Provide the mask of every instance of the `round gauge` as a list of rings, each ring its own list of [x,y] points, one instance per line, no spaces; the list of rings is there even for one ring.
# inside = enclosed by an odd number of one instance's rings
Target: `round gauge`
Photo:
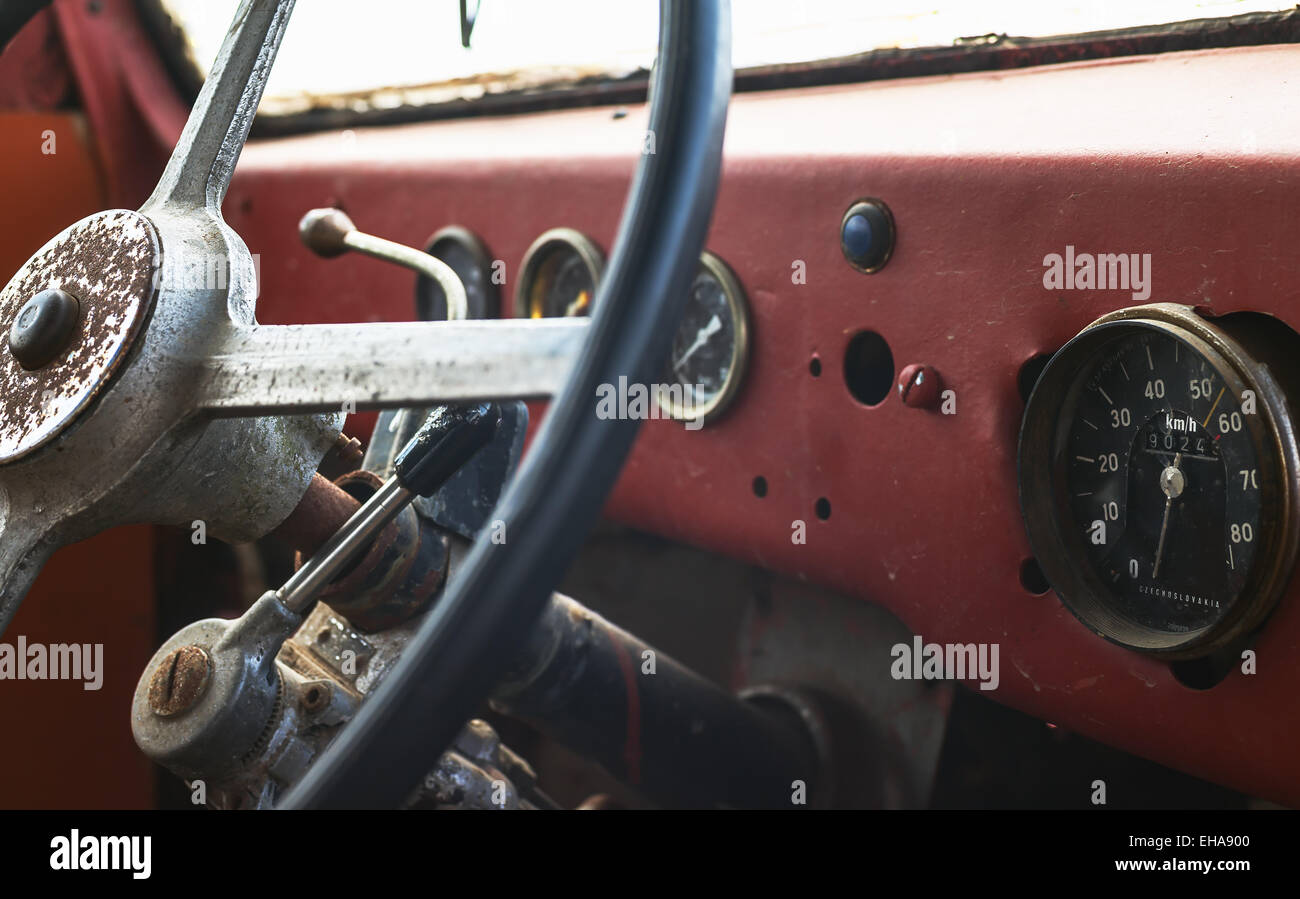
[[[584,316],[589,314],[604,263],[603,253],[591,240],[573,229],[557,228],[543,233],[526,252],[514,299],[515,316],[532,318]]]
[[[700,266],[690,288],[690,294],[682,320],[673,340],[666,381],[669,386],[681,388],[660,393],[660,405],[670,417],[680,420],[699,420],[702,425],[718,418],[738,393],[749,356],[749,317],[744,293],[736,277],[719,257],[706,251],[701,258]]]
[[[485,245],[474,233],[460,226],[448,226],[438,231],[426,242],[425,251],[448,265],[459,277],[466,291],[468,319],[498,318],[500,313],[500,300],[498,286],[492,281],[492,260]],[[446,297],[441,287],[431,278],[419,275],[416,284],[416,310],[420,320],[445,320],[447,316]]]
[[[1279,369],[1262,361],[1269,353],[1256,328],[1211,324],[1187,307],[1159,304],[1122,310],[1095,321],[1054,356],[1041,375],[1028,402],[1020,439],[1019,464],[1021,503],[1031,543],[1042,570],[1068,608],[1096,633],[1121,645],[1178,659],[1202,657],[1253,632],[1278,600],[1296,557],[1296,494],[1292,480],[1300,465],[1285,398],[1271,374]]]

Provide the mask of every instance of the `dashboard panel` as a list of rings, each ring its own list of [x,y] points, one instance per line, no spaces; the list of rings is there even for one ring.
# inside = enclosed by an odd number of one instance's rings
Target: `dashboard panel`
[[[748,371],[725,416],[695,431],[669,420],[647,421],[606,511],[620,522],[832,588],[884,606],[927,642],[1000,644],[1003,668],[995,699],[1082,734],[1257,796],[1300,804],[1300,773],[1292,758],[1300,721],[1291,693],[1300,675],[1300,599],[1289,571],[1270,618],[1251,644],[1258,662],[1253,674],[1234,669],[1208,690],[1185,685],[1166,661],[1101,639],[1028,573],[1033,555],[1018,496],[1017,447],[1029,384],[1044,360],[1100,316],[1143,303],[1176,303],[1214,316],[1254,311],[1300,326],[1300,262],[1292,249],[1300,220],[1300,117],[1288,83],[1300,59],[1295,48],[1267,47],[1180,53],[1010,71],[736,95],[728,124],[722,185],[707,248],[728,264],[749,302]],[[261,140],[248,145],[227,199],[226,219],[265,260],[259,316],[268,323],[409,319],[412,287],[405,274],[349,258],[320,266],[297,242],[296,221],[309,207],[344,207],[361,228],[415,245],[449,222],[473,230],[506,266],[502,296],[511,296],[529,247],[542,232],[564,225],[609,248],[645,131],[645,110],[597,108]],[[840,238],[847,208],[869,197],[887,204],[895,234],[890,257],[869,273],[848,263]],[[1150,254],[1145,285],[1055,284],[1052,257],[1077,254]],[[908,402],[895,384],[902,372],[925,371],[944,401]]]

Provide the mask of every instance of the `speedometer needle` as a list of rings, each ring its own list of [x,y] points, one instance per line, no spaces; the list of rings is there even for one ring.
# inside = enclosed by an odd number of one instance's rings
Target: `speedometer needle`
[[[1185,477],[1179,468],[1182,454],[1176,452],[1172,465],[1162,471],[1159,478],[1160,487],[1166,496],[1166,501],[1152,575],[1153,579],[1157,577],[1162,559],[1172,501],[1182,494],[1185,484]]]

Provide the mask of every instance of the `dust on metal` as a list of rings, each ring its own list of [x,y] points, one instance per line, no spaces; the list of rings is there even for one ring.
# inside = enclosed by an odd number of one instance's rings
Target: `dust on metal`
[[[17,459],[47,443],[77,418],[114,374],[141,328],[156,293],[160,248],[156,231],[147,218],[133,211],[113,210],[82,219],[51,240],[20,269],[0,294],[0,326],[11,327],[26,304],[43,291],[60,289],[78,298],[81,313],[59,354],[44,366],[29,372],[11,352],[0,353],[0,464]]]

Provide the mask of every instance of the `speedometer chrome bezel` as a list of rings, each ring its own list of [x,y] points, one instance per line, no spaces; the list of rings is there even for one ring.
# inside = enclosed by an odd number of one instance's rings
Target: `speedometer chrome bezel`
[[[1018,460],[1020,504],[1031,547],[1044,574],[1068,610],[1095,633],[1118,645],[1172,660],[1199,658],[1236,643],[1260,626],[1282,596],[1293,572],[1300,535],[1295,478],[1300,468],[1300,454],[1286,396],[1270,368],[1225,331],[1186,305],[1153,304],[1123,309],[1097,319],[1057,352],[1042,372],[1027,403],[1019,439]],[[1135,622],[1117,612],[1118,602],[1078,548],[1078,540],[1066,530],[1070,522],[1062,431],[1071,425],[1062,410],[1068,407],[1067,399],[1105,346],[1132,333],[1155,331],[1185,342],[1203,356],[1234,391],[1254,390],[1258,414],[1243,417],[1256,453],[1260,474],[1260,515],[1263,540],[1244,584],[1223,616],[1204,627],[1186,632],[1165,631]]]

